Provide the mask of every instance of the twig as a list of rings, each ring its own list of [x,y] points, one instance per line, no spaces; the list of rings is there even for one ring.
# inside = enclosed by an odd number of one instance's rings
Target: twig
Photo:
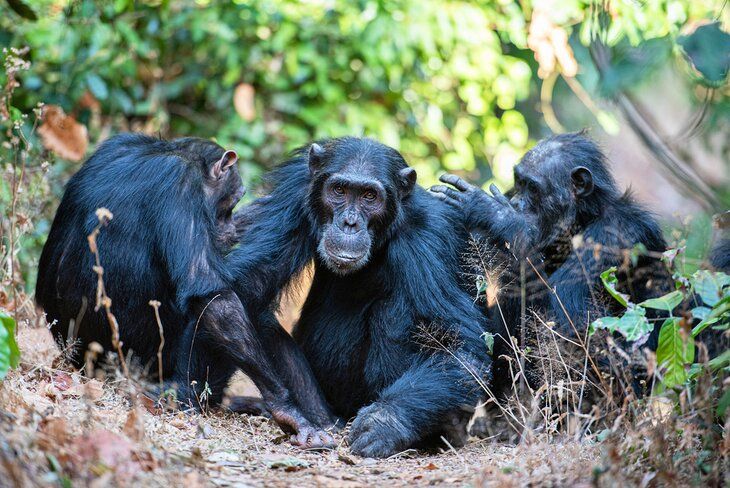
[[[92,268],[98,277],[97,286],[96,304],[94,310],[97,311],[103,306],[112,332],[112,345],[116,349],[121,365],[124,376],[129,378],[129,374],[126,363],[126,359],[122,351],[119,333],[119,327],[115,316],[111,311],[112,300],[106,293],[103,277],[104,270],[101,264],[100,256],[96,240],[100,232],[102,226],[106,225],[114,216],[107,208],[97,208],[96,213],[99,223],[92,232],[87,237],[90,249],[95,258],[95,264]]]
[[[160,344],[158,348],[157,356],[158,360],[158,375],[161,391],[163,386],[163,372],[162,353],[164,346],[165,342],[164,335],[164,331],[159,313],[160,302],[156,300],[149,301],[149,305],[153,307],[155,316],[159,331],[160,340]]]

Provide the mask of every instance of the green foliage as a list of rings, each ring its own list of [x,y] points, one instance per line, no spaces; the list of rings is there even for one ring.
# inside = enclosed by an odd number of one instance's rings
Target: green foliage
[[[720,272],[698,270],[689,276],[679,271],[680,262],[676,259],[684,250],[678,249],[665,253],[669,265],[674,267],[677,290],[660,297],[647,300],[638,304],[631,303],[628,296],[617,290],[616,267],[610,268],[600,275],[608,294],[628,309],[621,316],[599,318],[591,324],[589,330],[591,334],[600,329],[621,333],[628,341],[642,343],[655,326],[646,319],[646,307],[668,312],[670,316],[663,322],[659,334],[656,358],[661,380],[661,389],[683,386],[703,370],[703,365],[695,362],[695,339],[711,325],[710,333],[719,334],[727,330],[730,325],[730,276]],[[724,350],[706,364],[710,371],[725,369],[730,361],[730,351]],[[684,303],[690,303],[692,295],[699,297],[703,304],[685,312],[682,317],[674,316],[674,311]],[[693,319],[698,323],[691,328]]]
[[[528,144],[527,121],[514,107],[529,96],[533,72],[525,46],[525,21],[523,11],[509,3],[422,2],[417,0],[362,2],[316,2],[304,4],[291,0],[257,0],[249,2],[163,2],[159,5],[140,2],[80,0],[60,9],[61,2],[46,0],[33,5],[40,18],[35,24],[4,15],[0,19],[0,36],[9,39],[11,45],[29,45],[34,63],[22,82],[22,102],[28,107],[39,101],[60,105],[69,113],[78,113],[80,121],[93,125],[95,109],[84,106],[84,93],[90,93],[116,128],[141,128],[153,132],[216,137],[222,144],[235,148],[246,164],[244,175],[249,180],[281,158],[284,152],[315,138],[354,134],[370,135],[400,149],[417,170],[421,184],[433,184],[440,169],[471,170],[495,160],[508,173]],[[254,87],[253,118],[245,121],[233,107],[235,88],[243,82]],[[504,42],[519,42],[519,48],[506,50]]]
[[[670,388],[675,386],[684,384],[688,377],[688,366],[691,365],[695,357],[695,345],[691,335],[681,329],[681,319],[672,317],[666,320],[661,327],[658,340],[658,347],[656,353],[658,366],[662,372],[662,382],[665,387]]]
[[[661,297],[649,299],[639,304],[641,307],[662,310],[670,312],[680,305],[684,298],[684,295],[681,291],[677,290]]]
[[[646,310],[642,307],[630,307],[626,312],[619,317],[605,317],[595,320],[589,327],[589,333],[592,333],[599,329],[605,329],[612,333],[617,332],[624,336],[629,341],[634,342],[647,337],[653,329],[653,325],[649,323],[646,317]]]
[[[4,379],[9,369],[17,367],[19,362],[20,352],[15,339],[15,319],[0,310],[0,380]]]

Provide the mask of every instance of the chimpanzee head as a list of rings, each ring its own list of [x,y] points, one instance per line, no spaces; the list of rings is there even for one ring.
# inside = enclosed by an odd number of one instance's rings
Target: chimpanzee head
[[[508,194],[511,204],[523,214],[536,216],[539,223],[549,223],[555,227],[572,226],[576,221],[583,222],[597,217],[609,199],[619,196],[616,185],[606,165],[605,157],[595,143],[581,132],[558,135],[541,141],[525,155],[514,169],[514,187]]]
[[[335,273],[343,275],[360,269],[367,264],[373,252],[378,249],[388,240],[391,230],[401,214],[401,202],[411,193],[416,181],[416,173],[413,168],[409,168],[403,158],[396,150],[369,139],[347,137],[313,143],[307,150],[311,180],[309,198],[318,230],[318,254],[326,266]]]
[[[243,196],[245,192],[237,166],[238,156],[234,150],[226,150],[214,142],[197,138],[182,138],[172,142],[176,151],[187,161],[198,166],[201,173],[205,198],[212,215],[215,219],[217,230],[217,241],[224,245],[233,245],[236,240],[236,232],[232,216],[234,208]]]

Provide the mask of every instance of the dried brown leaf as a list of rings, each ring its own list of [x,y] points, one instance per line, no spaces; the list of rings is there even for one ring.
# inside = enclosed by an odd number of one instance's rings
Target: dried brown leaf
[[[86,127],[82,124],[78,123],[72,116],[66,115],[61,107],[53,105],[47,105],[43,108],[42,123],[38,129],[38,131],[44,147],[52,151],[61,157],[73,161],[80,161],[85,155],[88,145],[88,135]]]

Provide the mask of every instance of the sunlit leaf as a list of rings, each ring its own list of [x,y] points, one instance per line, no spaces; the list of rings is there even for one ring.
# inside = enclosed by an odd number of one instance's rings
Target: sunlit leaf
[[[663,324],[660,330],[657,349],[656,353],[657,363],[662,372],[662,384],[668,388],[683,384],[688,378],[688,372],[687,368],[694,361],[695,351],[694,341],[690,335],[683,332],[680,324],[682,319],[676,318],[668,318]]]
[[[599,329],[605,329],[612,333],[618,332],[626,338],[626,340],[633,342],[644,339],[650,334],[653,329],[653,325],[648,321],[645,315],[645,310],[641,307],[630,308],[620,317],[606,317],[598,319],[591,323],[589,327],[589,333],[593,333]]]
[[[604,286],[611,296],[624,306],[627,307],[631,303],[629,295],[620,292],[616,289],[618,282],[616,275],[617,267],[612,267],[600,274],[601,280]]]
[[[716,305],[728,291],[724,288],[730,286],[730,276],[721,272],[714,272],[706,270],[699,270],[693,274],[690,280],[694,292],[698,294],[702,299],[705,305],[712,307]]]
[[[683,300],[684,296],[682,292],[677,290],[661,297],[648,299],[638,305],[648,308],[662,310],[670,312],[680,304]]]
[[[0,380],[4,379],[9,369],[17,367],[19,362],[20,352],[15,339],[15,320],[4,312],[0,312]]]

